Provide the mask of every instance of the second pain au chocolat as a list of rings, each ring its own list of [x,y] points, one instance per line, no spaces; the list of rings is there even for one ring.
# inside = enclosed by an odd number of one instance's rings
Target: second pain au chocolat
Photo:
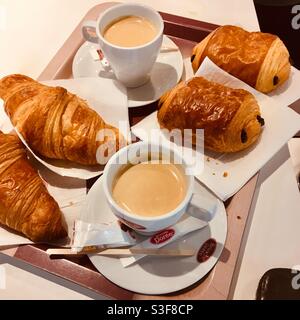
[[[264,120],[261,116],[259,106],[254,96],[246,90],[230,88],[220,84],[209,81],[202,77],[195,77],[187,81],[182,82],[166,93],[162,97],[159,104],[158,119],[160,126],[169,130],[178,129],[182,130],[187,129],[204,129],[205,143],[205,147],[213,151],[227,153],[240,151],[247,148],[256,142],[262,132],[262,128],[264,125]],[[193,135],[194,143],[196,137],[194,131]]]
[[[191,60],[194,71],[198,69],[206,56],[222,69],[261,92],[267,93],[275,89],[286,81],[289,77],[291,68],[289,51],[279,37],[268,33],[256,32],[249,32],[239,27],[227,25],[218,28],[207,36],[207,37],[194,47]]]

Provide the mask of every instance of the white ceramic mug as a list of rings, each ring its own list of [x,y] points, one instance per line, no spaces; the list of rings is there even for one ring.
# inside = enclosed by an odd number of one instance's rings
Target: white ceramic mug
[[[149,153],[151,156],[151,160],[164,160],[168,162],[172,162],[176,164],[182,165],[185,173],[188,166],[182,156],[179,152],[166,146],[150,144],[146,142],[138,142],[121,149],[110,159],[105,168],[103,176],[103,184],[105,196],[112,211],[118,219],[131,228],[142,234],[152,234],[165,229],[173,225],[182,217],[184,213],[189,213],[195,217],[201,218],[207,216],[203,220],[208,221],[212,219],[215,213],[217,206],[217,202],[198,195],[193,194],[194,186],[194,176],[190,175],[186,175],[187,188],[185,197],[181,203],[172,211],[157,217],[144,217],[130,213],[119,206],[114,199],[112,195],[113,184],[120,171],[130,164],[136,164],[149,160]],[[202,203],[200,208],[197,203]],[[193,201],[197,196],[197,201]]]
[[[151,70],[156,60],[162,44],[164,24],[162,19],[158,12],[150,7],[144,5],[131,3],[113,6],[102,13],[99,17],[97,21],[85,21],[82,27],[82,31],[84,38],[88,41],[99,44],[100,47],[111,66],[117,79],[128,87],[137,87],[142,85],[148,81]],[[147,18],[157,28],[157,35],[152,41],[140,46],[134,47],[122,47],[109,43],[103,36],[103,32],[108,25],[119,18],[130,15],[137,16],[141,16]]]

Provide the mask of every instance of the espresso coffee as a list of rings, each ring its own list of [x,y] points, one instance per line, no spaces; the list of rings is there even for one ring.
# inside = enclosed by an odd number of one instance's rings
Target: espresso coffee
[[[148,162],[144,162],[125,169],[116,178],[113,188],[113,197],[117,204],[128,212],[137,215],[145,217],[157,217],[168,213],[177,207],[185,198],[187,186],[185,175],[181,166],[170,163]]]
[[[112,44],[123,47],[133,47],[140,46],[149,42],[154,39],[158,32],[153,24],[147,19],[143,17],[135,16],[127,16],[119,19],[109,24],[105,29],[103,33],[103,37]]]

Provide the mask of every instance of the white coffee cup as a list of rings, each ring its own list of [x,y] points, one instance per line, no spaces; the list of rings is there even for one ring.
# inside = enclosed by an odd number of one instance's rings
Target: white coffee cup
[[[202,220],[208,221],[212,219],[216,210],[217,202],[197,194],[193,194],[194,186],[194,176],[190,175],[186,175],[186,194],[182,202],[172,211],[157,217],[146,217],[133,214],[120,207],[114,199],[112,193],[114,182],[120,171],[130,164],[136,164],[149,160],[149,154],[151,154],[151,160],[164,160],[167,162],[173,162],[182,166],[185,172],[188,167],[182,155],[177,151],[166,146],[160,145],[150,144],[146,142],[138,142],[121,149],[109,160],[105,168],[103,176],[103,187],[106,198],[111,209],[115,216],[125,224],[131,228],[142,234],[152,234],[165,229],[173,225],[182,217],[185,212],[199,218],[206,217]],[[201,207],[197,204],[201,202]]]
[[[162,19],[158,12],[150,7],[141,4],[131,3],[113,6],[102,13],[99,17],[97,21],[85,21],[82,27],[82,31],[84,38],[88,41],[99,44],[100,47],[114,72],[116,78],[126,86],[129,87],[137,87],[142,85],[149,80],[150,73],[159,53],[162,44],[164,24]],[[135,47],[121,47],[110,43],[103,37],[103,33],[106,27],[112,22],[122,17],[131,15],[145,17],[157,28],[157,34],[153,40],[143,45]]]

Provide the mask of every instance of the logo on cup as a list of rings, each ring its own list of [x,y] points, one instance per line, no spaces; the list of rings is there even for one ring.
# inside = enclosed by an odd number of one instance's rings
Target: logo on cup
[[[296,14],[295,15],[292,19],[291,24],[293,29],[295,30],[299,30],[300,28],[300,4],[298,5],[293,6],[292,10],[292,14]]]
[[[151,243],[157,245],[158,245],[167,241],[171,239],[175,234],[175,230],[173,229],[168,229],[154,235],[150,240]]]

